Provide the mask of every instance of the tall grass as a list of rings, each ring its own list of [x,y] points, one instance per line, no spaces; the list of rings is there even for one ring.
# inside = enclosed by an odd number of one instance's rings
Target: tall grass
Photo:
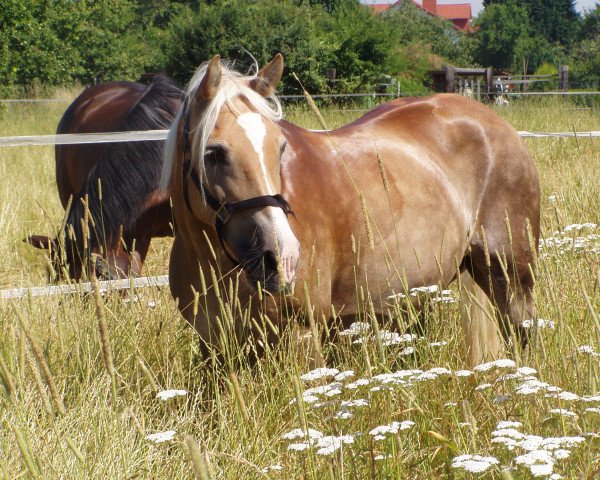
[[[428,314],[425,338],[414,340],[395,338],[381,326],[372,333],[345,336],[323,348],[329,366],[347,373],[334,379],[331,371],[322,379],[300,378],[311,367],[294,352],[299,349],[292,335],[285,335],[279,348],[269,349],[255,367],[243,367],[235,372],[219,370],[199,358],[197,335],[182,319],[167,289],[144,289],[131,299],[113,295],[95,300],[93,295],[26,299],[0,304],[0,445],[0,475],[9,478],[374,478],[479,478],[482,474],[470,473],[455,459],[464,453],[495,457],[499,464],[476,459],[473,464],[487,464],[490,477],[528,478],[533,474],[515,459],[527,452],[522,446],[510,451],[494,432],[499,420],[519,421],[518,433],[543,437],[582,437],[563,449],[565,458],[553,458],[553,471],[567,478],[591,478],[600,468],[600,415],[592,409],[600,407],[599,389],[600,315],[600,250],[599,229],[571,224],[600,223],[600,148],[597,140],[581,139],[527,139],[542,180],[542,233],[546,243],[539,262],[536,292],[539,318],[555,322],[555,329],[541,328],[521,364],[538,370],[534,377],[548,385],[529,395],[518,393],[525,381],[510,364],[464,376],[455,373],[466,368],[457,303],[436,303]],[[54,185],[53,149],[48,147],[0,149],[0,259],[0,288],[45,284],[46,266],[43,255],[20,240],[30,233],[54,234],[63,214]],[[561,100],[514,103],[498,111],[517,129],[536,131],[599,130],[600,116],[595,109],[580,110]],[[52,133],[66,104],[5,106],[0,115],[0,135]],[[165,274],[171,239],[154,241],[145,274]],[[295,108],[287,118],[309,128],[321,128],[308,109]],[[346,114],[332,109],[322,111],[327,126],[345,124],[359,113]],[[187,393],[162,401],[155,394],[166,389],[184,389]],[[173,438],[155,444],[147,435],[174,430]],[[308,447],[304,432],[314,429],[325,436]],[[366,309],[362,321],[370,322],[368,292],[362,292]]]

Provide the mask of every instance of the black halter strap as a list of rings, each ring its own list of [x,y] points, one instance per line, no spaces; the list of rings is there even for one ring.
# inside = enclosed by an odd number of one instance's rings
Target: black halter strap
[[[204,187],[196,170],[193,166],[191,160],[191,149],[189,137],[189,120],[188,101],[186,98],[183,108],[183,151],[184,155],[183,170],[183,195],[185,203],[188,209],[193,212],[188,191],[188,179],[191,179],[194,185],[203,195],[206,204],[210,206],[215,213],[215,226],[218,237],[222,247],[229,258],[236,266],[239,265],[239,261],[233,258],[225,246],[222,233],[225,224],[233,214],[250,209],[270,207],[277,207],[282,209],[286,216],[293,213],[287,201],[280,194],[260,196],[236,202],[221,202]]]

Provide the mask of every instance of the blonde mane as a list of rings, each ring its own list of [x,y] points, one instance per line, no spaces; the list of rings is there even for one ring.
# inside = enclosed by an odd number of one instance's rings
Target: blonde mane
[[[204,157],[207,144],[211,134],[214,129],[220,112],[223,106],[227,105],[232,111],[237,112],[233,101],[237,98],[244,98],[261,115],[275,122],[282,118],[282,108],[279,99],[274,95],[265,98],[250,87],[250,82],[257,78],[257,74],[245,75],[229,68],[225,62],[221,62],[222,72],[222,79],[217,93],[203,111],[200,120],[197,125],[190,125],[190,137],[191,147],[196,156],[195,160],[200,172],[200,179],[203,179],[204,167]],[[161,174],[160,187],[163,191],[168,189],[177,150],[177,130],[184,114],[187,115],[182,106],[171,127],[165,144],[163,168]],[[186,99],[185,106],[193,98],[207,71],[208,61],[197,69],[186,89]],[[258,71],[256,64],[254,69]]]

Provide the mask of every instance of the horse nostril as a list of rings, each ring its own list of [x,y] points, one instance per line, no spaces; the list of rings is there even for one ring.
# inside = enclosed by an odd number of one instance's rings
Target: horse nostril
[[[263,259],[264,263],[265,271],[276,271],[277,269],[277,258],[274,252],[270,250],[264,251],[264,255]]]

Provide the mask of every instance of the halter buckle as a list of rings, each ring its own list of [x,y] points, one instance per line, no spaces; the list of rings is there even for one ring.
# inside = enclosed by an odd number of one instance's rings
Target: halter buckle
[[[228,208],[227,204],[222,203],[216,211],[215,214],[216,214],[216,218],[223,224],[225,224],[231,216],[231,213]]]

